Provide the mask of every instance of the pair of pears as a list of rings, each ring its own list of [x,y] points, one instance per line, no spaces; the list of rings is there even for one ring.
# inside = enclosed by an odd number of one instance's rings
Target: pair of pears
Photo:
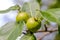
[[[39,20],[37,20],[33,17],[29,17],[28,13],[24,12],[21,12],[20,14],[19,12],[16,18],[17,23],[18,22],[21,21],[25,21],[26,22],[26,26],[28,30],[32,32],[36,32],[40,27],[40,22],[37,21]]]

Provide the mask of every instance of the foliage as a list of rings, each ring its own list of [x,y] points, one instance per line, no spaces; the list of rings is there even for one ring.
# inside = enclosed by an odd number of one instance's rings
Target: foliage
[[[59,40],[60,38],[59,37],[60,37],[60,6],[59,6],[60,4],[59,4],[59,0],[57,2],[53,7],[51,6],[51,9],[48,9],[43,11],[42,10],[40,10],[41,7],[40,7],[41,5],[40,5],[41,0],[31,0],[29,2],[25,2],[21,8],[19,5],[16,5],[11,7],[5,10],[1,10],[0,13],[5,13],[10,11],[18,10],[18,12],[25,12],[29,14],[29,16],[31,18],[31,17],[34,17],[34,20],[35,20],[34,22],[36,21],[36,24],[33,23],[32,21],[29,21],[32,22],[32,27],[29,28],[35,27],[32,29],[32,31],[29,31],[29,29],[27,27],[25,31],[26,31],[26,33],[24,33],[23,37],[20,40],[37,40],[37,38],[35,37],[35,35],[34,35],[35,32],[32,32],[33,30],[37,32],[36,30],[33,29],[37,29],[37,28],[39,29],[41,27],[41,24],[39,24],[39,26],[34,27],[35,25],[37,25],[37,23],[41,23],[42,20],[45,20],[46,22],[49,22],[44,24],[44,26],[47,24],[51,22],[54,22],[57,23],[58,26],[58,32],[59,32],[59,35],[57,35],[55,40]],[[16,38],[21,35],[24,27],[26,27],[27,22],[24,22],[22,19],[21,21],[17,22],[16,21],[15,22],[9,22],[6,24],[4,26],[0,28],[0,40],[16,40]],[[47,32],[47,28],[45,27],[46,31],[43,31],[43,32]],[[30,26],[30,24],[28,24]],[[18,16],[19,14],[17,15]],[[19,16],[20,17],[20,16]],[[20,19],[20,18],[19,18]],[[25,18],[24,18],[25,19]],[[34,25],[33,24],[34,24]],[[25,26],[24,25],[25,25]],[[38,28],[39,27],[39,28]],[[50,32],[51,32],[51,31]]]

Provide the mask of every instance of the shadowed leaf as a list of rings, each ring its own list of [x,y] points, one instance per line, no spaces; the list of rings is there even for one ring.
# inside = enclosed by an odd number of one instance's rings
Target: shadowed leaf
[[[57,34],[54,40],[60,40],[60,34]]]
[[[32,34],[27,34],[23,36],[20,40],[36,40],[36,37]]]

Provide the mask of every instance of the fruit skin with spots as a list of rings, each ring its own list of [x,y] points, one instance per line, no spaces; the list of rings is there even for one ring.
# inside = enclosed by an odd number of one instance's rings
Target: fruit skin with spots
[[[42,24],[36,20],[35,19],[33,16],[31,19],[30,17],[27,21],[26,26],[28,30],[32,32],[36,32],[41,26],[40,24]]]
[[[18,13],[17,17],[16,15],[16,20],[17,22],[21,21],[25,21],[26,22],[27,21],[29,17],[28,13],[24,12],[20,12],[22,13]]]

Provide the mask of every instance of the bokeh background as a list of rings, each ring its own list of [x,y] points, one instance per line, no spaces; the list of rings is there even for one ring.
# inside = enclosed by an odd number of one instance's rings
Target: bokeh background
[[[21,6],[22,6],[24,2],[28,2],[30,0],[0,0],[0,10],[6,10],[8,8],[17,4]],[[10,21],[15,21],[16,20],[17,10],[13,11],[10,11],[4,14],[0,14],[0,27],[1,27],[5,24]],[[42,0],[43,6],[42,4],[41,10],[46,10],[51,3],[53,3],[54,0]],[[55,36],[55,34],[58,32],[54,32],[44,37],[42,40],[53,40]],[[43,33],[37,33],[38,37],[43,35]],[[56,25],[55,23],[51,23],[51,24],[54,28]]]

